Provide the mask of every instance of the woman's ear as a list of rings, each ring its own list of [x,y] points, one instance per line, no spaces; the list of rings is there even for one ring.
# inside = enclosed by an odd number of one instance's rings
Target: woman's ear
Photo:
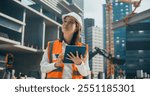
[[[81,29],[80,25],[77,23],[76,22],[76,27],[75,32],[82,30]]]
[[[75,32],[78,32],[78,28],[76,26]]]

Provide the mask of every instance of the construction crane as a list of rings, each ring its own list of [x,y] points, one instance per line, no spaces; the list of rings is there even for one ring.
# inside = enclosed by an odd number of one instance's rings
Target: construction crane
[[[112,21],[113,14],[112,5],[113,0],[106,0],[106,49],[108,53],[112,54],[113,57],[114,55],[114,36],[112,28],[113,19]],[[131,15],[130,15],[127,17],[125,17],[125,20],[124,20],[127,26],[128,21],[128,17],[132,15],[135,11],[136,9],[140,4],[142,0],[118,0],[118,2],[122,2],[126,3],[133,4],[135,8],[132,12]],[[106,61],[107,67],[107,78],[110,78],[108,79],[114,78],[115,67],[110,60],[108,60]]]
[[[106,0],[106,48],[107,52],[111,54],[113,57],[114,55],[114,39],[112,27],[113,20],[112,19],[113,14],[112,10],[113,12],[112,7],[112,0]],[[114,78],[114,72],[115,68],[114,70],[115,67],[114,66],[110,60],[108,60],[106,61],[107,67],[107,77],[108,79],[113,78]]]

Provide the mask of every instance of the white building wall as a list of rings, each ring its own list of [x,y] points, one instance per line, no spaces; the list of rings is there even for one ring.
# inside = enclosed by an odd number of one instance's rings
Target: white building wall
[[[103,34],[99,27],[89,27],[87,30],[88,36],[87,41],[92,43],[92,47],[91,45],[90,50],[95,51],[95,49],[93,48],[97,47],[103,49]],[[103,72],[104,71],[103,68],[104,70],[103,66],[104,68],[103,61],[103,57],[100,55],[98,54],[92,58],[92,71],[94,75],[94,78],[97,78],[99,72]]]

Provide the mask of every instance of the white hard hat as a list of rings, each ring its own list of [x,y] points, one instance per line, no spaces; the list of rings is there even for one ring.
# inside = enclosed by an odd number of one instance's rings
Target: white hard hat
[[[80,16],[74,12],[70,12],[70,13],[62,15],[62,19],[63,21],[66,16],[71,16],[75,18],[80,25],[82,29],[82,20]]]

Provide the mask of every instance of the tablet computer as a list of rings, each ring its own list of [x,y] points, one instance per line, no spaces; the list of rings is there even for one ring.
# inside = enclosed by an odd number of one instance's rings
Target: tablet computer
[[[66,46],[65,53],[64,53],[64,61],[63,61],[64,63],[74,63],[71,60],[67,59],[67,58],[69,58],[67,54],[70,54],[71,51],[76,56],[76,51],[78,51],[79,56],[82,55],[84,58],[85,52],[86,52],[86,47],[85,46],[75,46],[75,45],[68,45],[68,46]],[[67,58],[66,58],[67,57]]]

